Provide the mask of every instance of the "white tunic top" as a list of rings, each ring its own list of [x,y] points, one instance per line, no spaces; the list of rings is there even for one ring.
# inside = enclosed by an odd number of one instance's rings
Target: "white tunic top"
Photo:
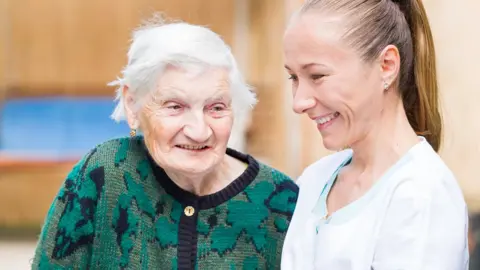
[[[325,157],[307,168],[299,179],[300,193],[296,208],[284,244],[282,258],[282,270],[295,270],[322,269],[329,270],[401,270],[467,270],[469,258],[467,242],[468,222],[468,211],[461,191],[452,173],[437,154],[422,137],[422,141],[409,150],[367,193],[355,201],[326,218],[326,198],[340,168],[350,161],[352,154],[350,149]]]

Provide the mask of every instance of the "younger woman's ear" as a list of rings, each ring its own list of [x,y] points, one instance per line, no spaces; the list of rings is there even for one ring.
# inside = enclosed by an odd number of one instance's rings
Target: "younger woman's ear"
[[[135,101],[134,97],[129,90],[129,87],[125,85],[122,90],[123,94],[123,105],[124,105],[127,122],[130,128],[133,129],[137,129],[138,127],[138,121],[136,112],[135,107]]]
[[[400,68],[400,55],[398,50],[396,46],[392,45],[387,45],[380,55],[380,61],[382,77],[384,84],[392,85],[396,81],[399,74]]]

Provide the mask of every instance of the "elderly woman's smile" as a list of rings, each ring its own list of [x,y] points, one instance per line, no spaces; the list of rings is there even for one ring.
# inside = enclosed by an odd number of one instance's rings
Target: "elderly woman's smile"
[[[181,149],[190,151],[195,152],[203,152],[210,149],[210,147],[206,145],[194,145],[180,144],[175,146]]]

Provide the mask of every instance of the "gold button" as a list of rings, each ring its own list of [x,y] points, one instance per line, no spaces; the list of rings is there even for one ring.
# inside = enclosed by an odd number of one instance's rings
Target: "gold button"
[[[185,215],[190,217],[191,216],[195,213],[195,209],[191,206],[187,206],[184,210]]]

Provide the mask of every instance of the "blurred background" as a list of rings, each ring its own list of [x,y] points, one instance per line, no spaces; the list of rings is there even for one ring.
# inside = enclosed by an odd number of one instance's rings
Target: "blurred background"
[[[98,143],[113,137],[128,136],[129,130],[125,123],[116,124],[108,117],[113,108],[114,89],[105,85],[119,75],[124,64],[132,30],[155,12],[163,12],[167,17],[207,26],[221,35],[231,47],[249,83],[255,87],[260,101],[250,117],[250,124],[237,129],[233,136],[242,143],[237,147],[296,178],[308,164],[329,153],[322,146],[321,138],[312,122],[307,118],[294,115],[291,109],[291,96],[290,85],[283,67],[281,40],[288,18],[303,0],[110,0],[0,0],[0,269],[29,269],[29,262],[33,255],[36,239],[45,215],[65,176],[79,158]],[[480,184],[478,170],[480,163],[480,129],[479,112],[480,90],[478,49],[480,45],[480,3],[476,0],[424,0],[435,38],[445,126],[445,135],[441,155],[456,175],[465,195],[472,217],[471,235],[472,252],[478,254],[478,248],[474,251],[479,223],[477,214],[480,210]],[[472,269],[480,269],[480,265],[475,265],[478,255],[472,254]]]

